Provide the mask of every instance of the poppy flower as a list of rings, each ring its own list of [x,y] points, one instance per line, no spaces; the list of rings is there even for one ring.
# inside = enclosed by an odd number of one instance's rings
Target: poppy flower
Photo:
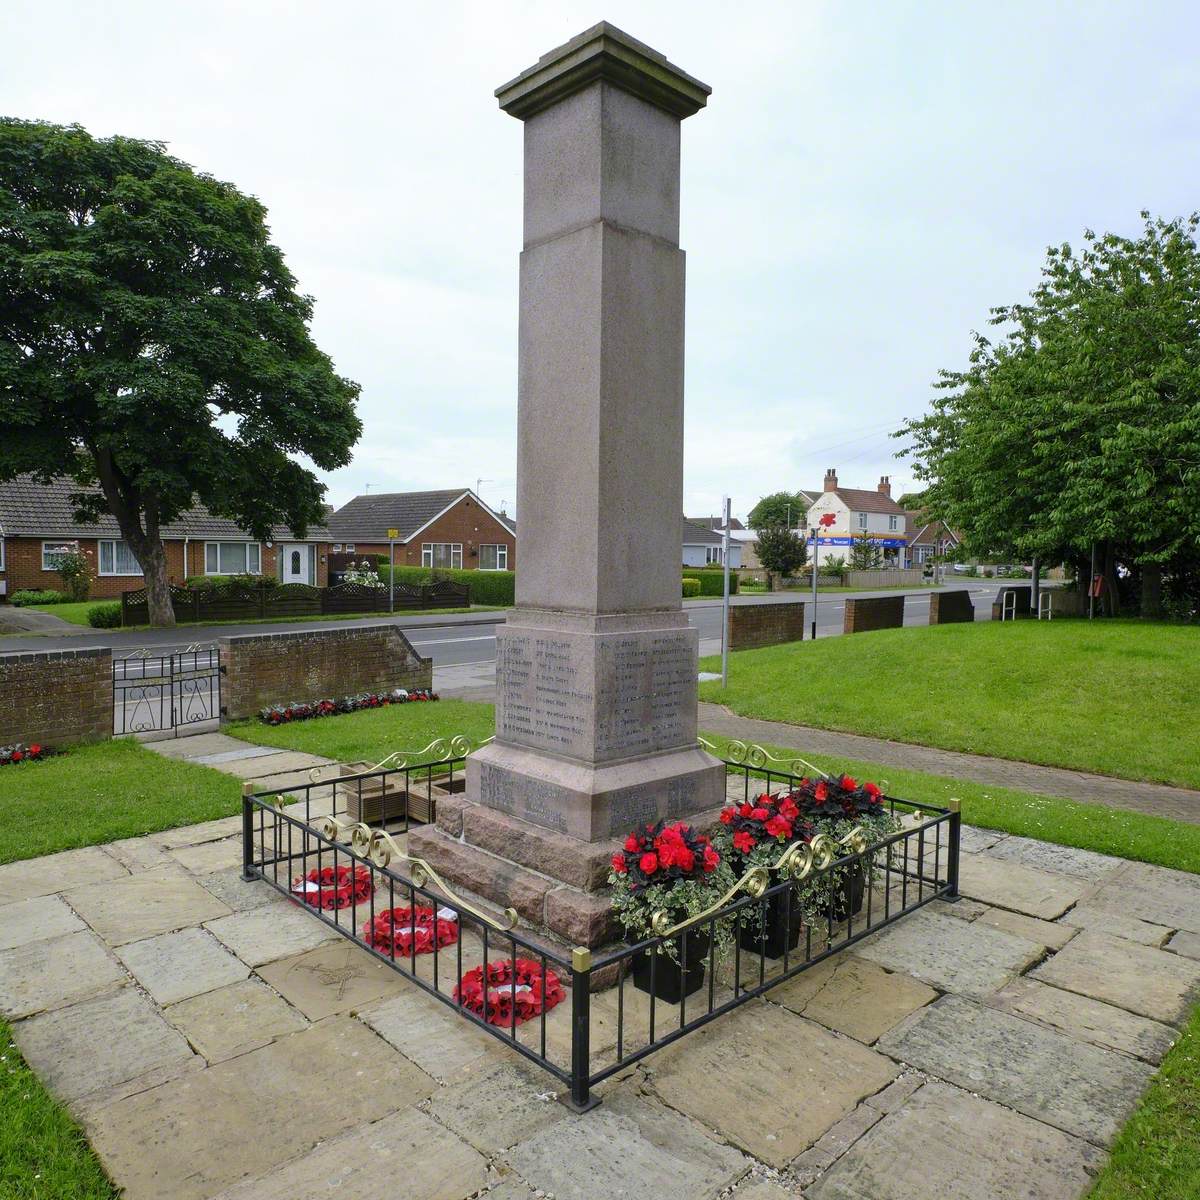
[[[633,853],[639,850],[641,844],[638,838],[631,834],[624,843],[624,847],[627,852]]]
[[[724,808],[720,815],[720,822],[725,825],[729,825],[733,820],[736,814],[734,808]]]
[[[658,857],[654,852],[649,852],[642,855],[639,861],[639,869],[646,875],[651,875],[658,869],[659,863]]]
[[[613,870],[619,874],[624,874],[627,870],[627,865],[624,857],[619,851],[612,855],[611,863]]]

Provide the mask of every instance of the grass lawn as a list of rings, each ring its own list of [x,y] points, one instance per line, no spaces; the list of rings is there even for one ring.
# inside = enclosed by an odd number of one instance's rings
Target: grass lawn
[[[1129,620],[1062,621],[963,624],[889,630],[796,643],[730,654],[728,690],[713,682],[700,684],[700,699],[724,704],[739,714],[1122,777],[1200,787],[1200,628]],[[719,670],[715,657],[701,661],[702,670]]]
[[[338,621],[397,615],[381,611],[380,613],[353,613],[310,616],[296,616],[215,620],[195,622],[179,622],[180,627],[197,628],[232,625],[280,624],[315,621]],[[31,605],[26,607],[51,614],[76,625],[89,626],[88,611],[97,604],[113,602],[100,600],[45,605]],[[478,612],[500,611],[504,606],[484,605],[474,605],[469,607],[405,610],[398,615],[408,616],[449,615]],[[153,627],[148,625],[120,626],[122,631],[147,630]],[[23,631],[18,631],[24,636],[31,636]]]
[[[234,777],[210,768],[167,759],[130,740],[123,739],[77,746],[44,761],[0,768],[0,863],[23,859],[227,816],[240,810],[240,783]]]
[[[76,1123],[62,1106],[53,1100],[16,1049],[9,1025],[0,1019],[0,1141],[0,1195],[7,1200],[116,1200],[117,1193]]]
[[[463,733],[474,746],[494,733],[494,710],[492,705],[454,700],[442,700],[432,703],[411,703],[270,727],[257,720],[238,721],[225,727],[225,732],[249,742],[320,755],[339,761],[367,760],[373,763],[396,751],[419,752],[436,739]]]

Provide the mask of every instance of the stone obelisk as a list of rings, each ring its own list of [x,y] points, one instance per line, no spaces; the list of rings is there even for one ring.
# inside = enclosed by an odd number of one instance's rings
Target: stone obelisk
[[[608,935],[607,898],[600,894],[611,841],[639,823],[715,809],[724,799],[724,769],[696,744],[698,635],[682,610],[680,578],[683,446],[684,253],[679,246],[680,122],[705,105],[710,89],[623,32],[603,22],[545,56],[496,92],[503,111],[524,121],[524,246],[520,262],[517,515],[521,543],[515,607],[498,633],[496,739],[468,759],[466,802],[413,838],[413,846],[463,885],[504,904],[529,893],[524,915],[568,940],[594,945]]]

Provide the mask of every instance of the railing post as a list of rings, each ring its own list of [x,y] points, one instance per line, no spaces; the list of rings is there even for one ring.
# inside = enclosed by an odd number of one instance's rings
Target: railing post
[[[242,810],[242,817],[243,863],[242,878],[247,881],[251,881],[257,877],[253,862],[253,806],[251,798],[253,794],[253,784],[250,780],[243,783]]]
[[[947,868],[949,890],[945,899],[952,902],[959,899],[960,838],[961,832],[961,801],[955,797],[947,800],[947,807],[950,813],[949,828],[950,843],[949,841]]]
[[[591,1096],[589,1084],[590,1066],[590,995],[592,955],[590,949],[577,947],[572,950],[571,968],[572,978],[572,1041],[571,1088],[568,1104],[570,1108],[579,1113],[587,1111],[599,1104],[599,1099]]]

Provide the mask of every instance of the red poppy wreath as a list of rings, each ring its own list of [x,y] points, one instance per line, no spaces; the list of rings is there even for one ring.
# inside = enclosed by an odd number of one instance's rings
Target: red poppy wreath
[[[372,895],[374,888],[370,870],[362,866],[351,867],[340,865],[336,867],[317,868],[294,880],[291,887],[292,893],[306,904],[323,909],[340,909],[363,902]]]
[[[382,953],[407,957],[440,949],[458,941],[459,932],[457,919],[444,908],[435,915],[433,907],[419,906],[405,906],[387,910],[377,915],[367,926],[363,933],[363,942]]]
[[[472,1012],[494,1025],[504,1027],[519,1024],[555,1007],[565,996],[558,976],[548,967],[543,980],[541,964],[535,960],[515,959],[487,963],[487,994],[485,1007],[482,966],[466,972],[454,992],[454,999]]]

